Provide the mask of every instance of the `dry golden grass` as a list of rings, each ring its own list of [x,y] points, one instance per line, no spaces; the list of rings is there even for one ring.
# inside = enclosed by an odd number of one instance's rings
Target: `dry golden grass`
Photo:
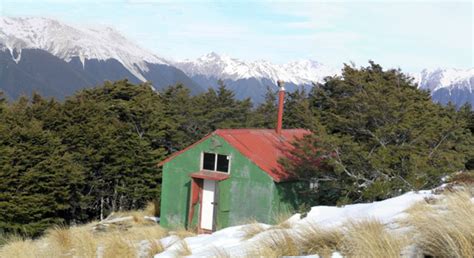
[[[274,217],[275,226],[271,227],[274,228],[278,228],[287,229],[291,227],[291,225],[288,220],[293,215],[291,212],[287,211],[282,211],[284,212],[277,213]]]
[[[148,254],[161,252],[163,248],[159,242],[150,241],[154,239],[160,239],[167,236],[167,231],[155,223],[151,225],[139,221],[131,220],[124,226],[121,222],[119,226],[113,225],[99,231],[94,230],[95,222],[89,223],[84,225],[67,228],[58,226],[46,231],[45,235],[38,240],[24,240],[19,237],[10,237],[7,244],[0,248],[0,257],[17,257],[21,258],[26,257],[42,258],[57,257],[74,257],[83,258],[95,257],[103,250],[104,258],[111,257],[136,257],[138,249],[138,243],[143,240],[147,240],[151,243]]]
[[[388,258],[393,257],[400,257],[402,251],[408,243],[406,238],[387,231],[382,223],[376,220],[362,220],[364,221],[350,222],[346,225],[343,238],[340,245],[340,249],[345,256],[350,257],[374,257],[372,258],[384,257]]]
[[[252,238],[260,233],[265,231],[267,229],[257,222],[254,222],[243,226],[241,229],[244,234],[243,237],[244,240],[247,240]]]
[[[474,221],[473,217],[474,211],[474,205],[471,200],[472,196],[469,190],[446,194],[446,197],[438,201],[435,205],[421,204],[416,205],[407,211],[409,216],[404,223],[413,227],[413,237],[418,249],[424,254],[439,257],[474,257]]]
[[[63,226],[54,226],[54,227],[46,231],[45,237],[48,244],[48,249],[54,249],[63,256],[70,256],[71,254],[72,249],[74,240],[73,239],[72,231],[67,228]]]
[[[146,216],[158,216],[159,214],[159,205],[156,204],[158,203],[153,202],[149,201],[146,206],[143,210],[143,214]]]
[[[314,254],[316,253],[323,257],[330,256],[331,253],[337,250],[343,238],[343,234],[341,230],[335,229],[324,229],[314,224],[310,224],[298,230],[298,237],[302,254]]]
[[[74,257],[96,257],[100,239],[100,234],[94,234],[91,227],[82,226],[80,227],[71,227],[69,230],[73,236],[72,240],[73,242],[72,247],[73,245],[73,251]]]
[[[189,247],[186,242],[186,241],[183,240],[178,243],[178,249],[176,250],[177,254],[179,257],[191,255],[192,253]]]
[[[0,257],[11,258],[34,258],[38,257],[45,258],[45,256],[39,253],[38,248],[32,240],[26,240],[19,238],[14,237],[9,240],[8,244],[3,246],[0,250]]]
[[[118,234],[113,234],[104,239],[103,245],[103,249],[102,258],[114,258],[118,257],[125,258],[135,258],[137,255],[138,249],[136,245],[131,240],[126,237],[122,236]]]
[[[155,255],[164,251],[165,249],[160,240],[154,239],[149,239],[148,242],[148,246],[145,258],[151,258]]]
[[[265,249],[271,249],[273,254],[277,255],[278,257],[285,256],[294,256],[299,255],[299,248],[296,241],[295,237],[290,234],[287,230],[270,230],[263,239],[258,243],[259,247],[263,247]]]
[[[178,227],[173,230],[168,232],[170,234],[168,235],[173,235],[179,237],[181,239],[185,239],[183,238],[189,237],[196,236],[196,232],[192,230],[188,230],[183,227]]]
[[[166,237],[168,234],[167,230],[156,224],[152,226],[138,226],[132,227],[125,231],[120,234],[122,234],[133,240],[155,239],[160,239]]]

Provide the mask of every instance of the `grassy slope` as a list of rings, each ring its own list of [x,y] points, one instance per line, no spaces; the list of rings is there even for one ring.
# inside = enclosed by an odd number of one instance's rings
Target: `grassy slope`
[[[435,255],[439,257],[474,257],[474,221],[472,217],[474,210],[472,186],[463,190],[444,192],[434,198],[428,198],[408,208],[404,216],[396,220],[396,225],[387,225],[380,221],[369,218],[357,221],[349,219],[341,226],[330,228],[324,228],[316,224],[309,224],[296,230],[284,219],[277,225],[271,226],[253,223],[240,227],[242,237],[240,241],[253,243],[244,256],[253,257],[257,256],[274,257],[289,255],[319,254],[324,257],[330,257],[335,251],[347,257],[397,257],[414,253]],[[174,250],[171,254],[182,256],[190,255],[193,251],[188,244],[195,233],[181,229],[168,231],[145,219],[145,215],[150,215],[150,211],[137,211],[115,215],[119,217],[131,217],[132,219],[110,226],[103,230],[92,230],[97,227],[97,222],[70,228],[57,227],[49,230],[41,239],[33,240],[14,237],[0,249],[0,257],[94,257],[98,255],[102,257],[150,257],[169,248]],[[206,255],[217,257],[230,257],[234,255],[223,247],[215,246]],[[169,241],[160,240],[166,237]]]

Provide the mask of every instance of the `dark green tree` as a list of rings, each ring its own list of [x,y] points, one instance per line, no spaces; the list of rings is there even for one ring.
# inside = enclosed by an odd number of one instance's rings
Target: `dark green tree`
[[[112,211],[140,208],[149,200],[159,197],[159,184],[162,176],[156,165],[165,155],[164,147],[158,139],[164,135],[161,129],[166,127],[160,123],[163,114],[163,107],[159,95],[153,91],[148,84],[134,85],[125,80],[112,83],[107,83],[102,87],[82,91],[66,101],[64,105],[64,120],[63,129],[59,132],[64,144],[68,147],[75,160],[84,166],[88,172],[86,179],[89,183],[83,193],[85,199],[88,200],[86,209],[89,216],[94,217],[101,216]]]
[[[454,107],[443,107],[432,102],[428,92],[418,90],[412,79],[398,70],[384,70],[372,61],[369,66],[358,69],[345,65],[341,77],[328,78],[324,83],[315,87],[311,97],[313,112],[320,117],[321,129],[303,141],[307,141],[305,148],[296,151],[294,160],[303,162],[289,162],[288,168],[308,180],[314,180],[325,193],[320,191],[316,201],[329,203],[382,199],[397,195],[404,191],[435,187],[439,185],[443,176],[464,169],[473,144],[472,134],[467,128],[467,119],[462,119]],[[304,163],[315,155],[324,159],[324,169]]]
[[[257,106],[251,118],[251,127],[260,128],[273,128],[276,126],[277,112],[277,92],[273,91],[270,87],[267,87],[264,102]]]
[[[65,223],[73,221],[81,204],[81,198],[79,194],[83,183],[84,170],[79,164],[75,163],[62,145],[60,139],[51,132],[44,129],[43,123],[28,114],[28,100],[22,97],[10,107],[0,118],[0,179],[0,227],[0,231],[20,233],[30,235],[37,235],[52,224]]]
[[[286,93],[284,112],[283,121],[283,126],[286,128],[301,128],[314,130],[317,124],[317,117],[314,113],[311,106],[311,102],[304,88],[300,88],[293,92]]]

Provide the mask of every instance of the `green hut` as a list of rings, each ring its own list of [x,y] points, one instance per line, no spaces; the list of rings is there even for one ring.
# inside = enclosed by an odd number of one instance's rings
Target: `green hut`
[[[292,146],[292,141],[310,132],[302,129],[281,130],[281,120],[283,109],[283,91],[280,91],[280,105],[277,129],[225,129],[217,130],[185,149],[176,153],[159,164],[163,166],[161,205],[161,225],[168,227],[183,225],[187,227],[197,227],[200,232],[211,232],[217,229],[240,224],[251,219],[266,223],[272,223],[277,215],[284,212],[292,212],[299,206],[297,190],[304,185],[296,180],[281,167],[277,160],[285,155]]]

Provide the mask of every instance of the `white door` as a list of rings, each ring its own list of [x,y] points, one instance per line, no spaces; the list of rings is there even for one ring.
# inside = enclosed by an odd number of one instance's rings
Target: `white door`
[[[205,180],[204,178],[203,187],[202,197],[201,220],[201,229],[212,230],[213,230],[214,208],[214,204],[215,190],[216,186],[215,181],[211,180]]]

